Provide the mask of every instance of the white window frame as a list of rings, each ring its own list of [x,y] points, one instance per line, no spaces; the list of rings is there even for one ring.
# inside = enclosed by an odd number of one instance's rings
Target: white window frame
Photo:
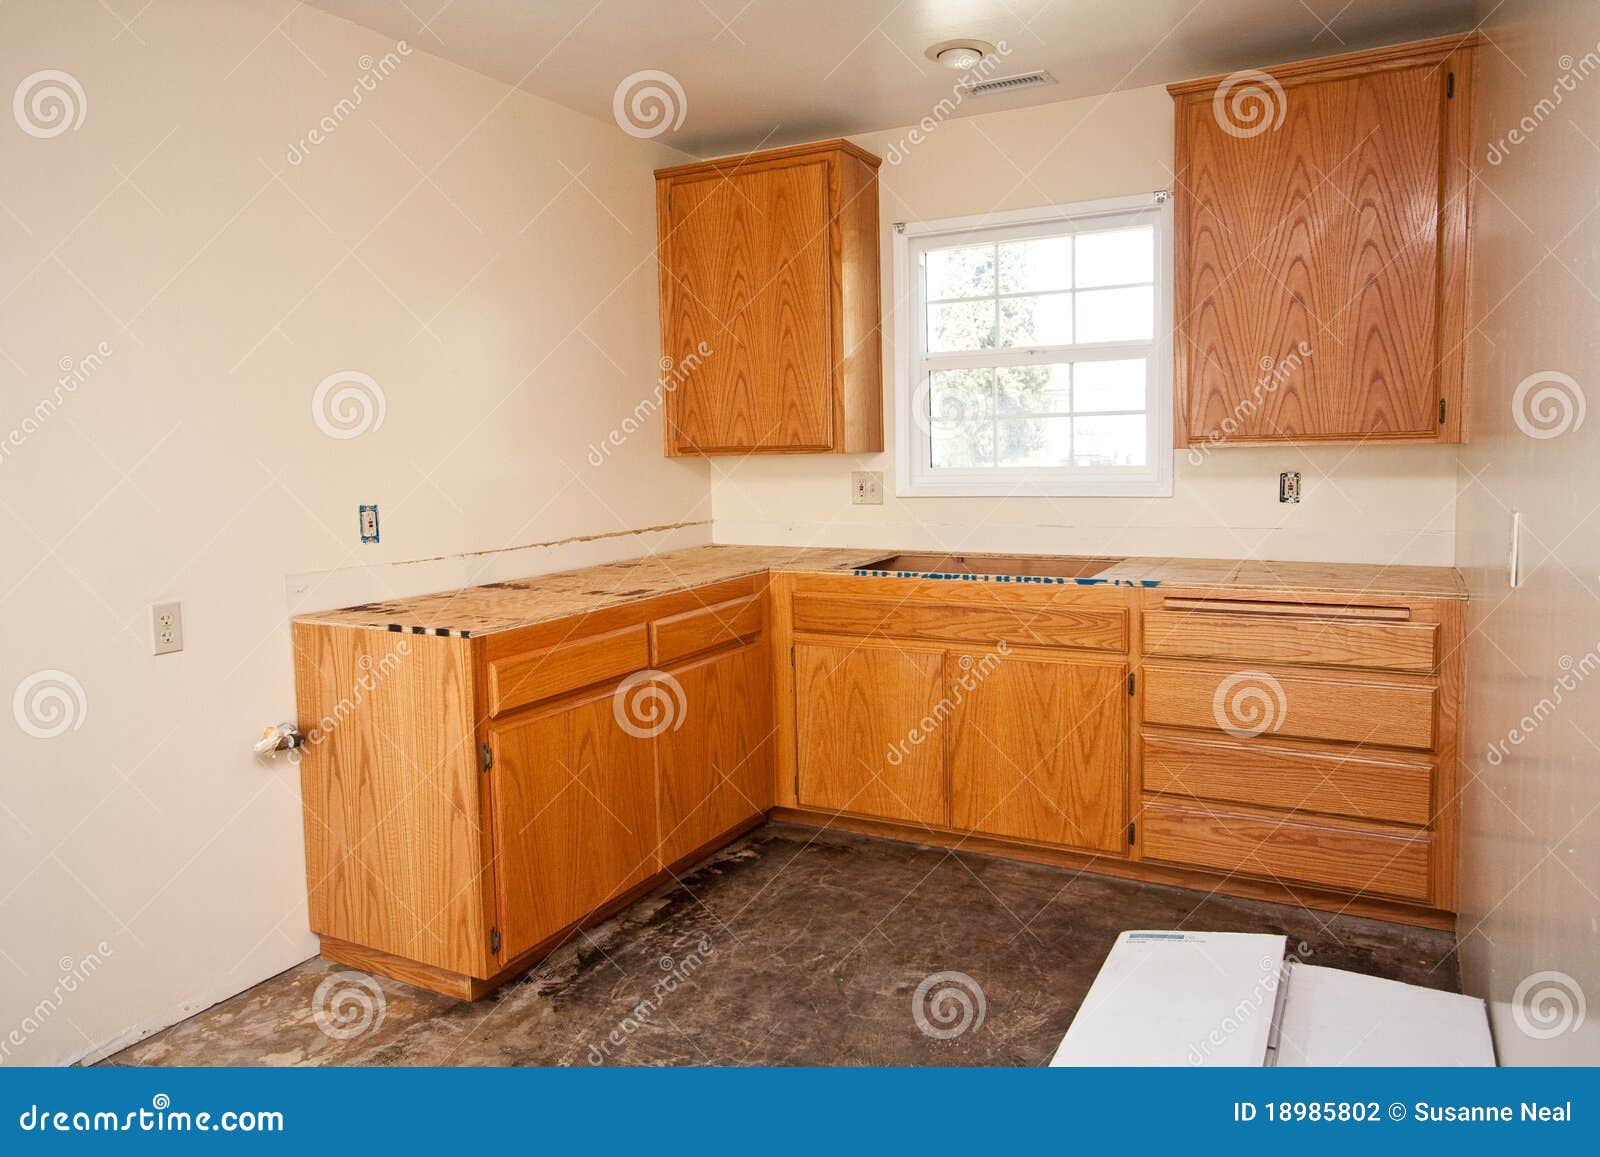
[[[1172,288],[1171,199],[1163,192],[896,225],[893,246],[896,299],[896,494],[903,497],[974,496],[1171,496],[1173,492]],[[932,470],[930,441],[914,417],[914,406],[927,398],[926,314],[919,256],[928,248],[1094,230],[1147,223],[1154,224],[1154,332],[1152,341],[995,348],[964,356],[977,365],[1025,365],[1043,362],[1148,359],[1146,406],[1147,463],[1139,467],[990,467]]]

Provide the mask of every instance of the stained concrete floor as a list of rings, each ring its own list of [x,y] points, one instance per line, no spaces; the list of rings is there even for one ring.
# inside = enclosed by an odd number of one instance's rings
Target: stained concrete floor
[[[110,1057],[112,1065],[1038,1065],[1048,1061],[1119,931],[1144,928],[1284,933],[1302,960],[1454,991],[1460,985],[1452,935],[924,847],[768,824],[566,945],[520,979],[471,1006],[315,958]],[[923,984],[937,972],[965,975]]]

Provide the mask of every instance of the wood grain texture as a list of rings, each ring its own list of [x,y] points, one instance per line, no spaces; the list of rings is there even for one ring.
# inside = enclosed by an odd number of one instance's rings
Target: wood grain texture
[[[497,716],[542,700],[619,677],[648,666],[650,659],[650,631],[642,624],[600,634],[568,640],[554,646],[512,655],[488,662],[488,700],[491,716]]]
[[[308,740],[300,763],[310,926],[314,932],[462,974],[487,975],[490,910],[485,887],[476,748],[471,643],[465,640],[408,636],[297,623],[293,628],[297,715]]]
[[[937,735],[936,712],[942,717],[943,652],[864,642],[851,645],[804,643],[794,647],[798,756],[798,799],[805,806],[939,825],[948,823],[948,797],[941,737]]]
[[[1235,602],[1236,613],[1153,610],[1144,615],[1144,653],[1195,658],[1394,670],[1423,674],[1434,670],[1437,660],[1437,625],[1429,624],[1375,623],[1315,618],[1296,618],[1260,613]]]
[[[1411,55],[1383,49],[1366,63],[1349,56],[1322,68],[1298,66],[1268,70],[1282,86],[1259,111],[1282,122],[1262,132],[1241,132],[1212,105],[1218,84],[1173,86],[1177,103],[1178,443],[1344,440],[1373,437],[1433,441],[1460,439],[1455,423],[1439,424],[1438,403],[1459,411],[1459,368],[1442,369],[1448,351],[1460,345],[1462,316],[1454,304],[1466,260],[1455,215],[1465,205],[1447,176],[1459,163],[1460,138],[1446,133],[1448,48],[1434,42]]]
[[[679,660],[698,652],[753,637],[763,630],[765,619],[765,598],[759,595],[751,595],[656,620],[650,624],[650,650],[652,663],[659,667]]]
[[[848,453],[881,453],[884,448],[884,405],[880,303],[879,201],[876,158],[867,159],[851,153],[841,153],[836,169],[840,185],[838,244],[835,259],[840,285],[839,367],[836,376],[837,436],[841,450]]]
[[[1146,856],[1154,859],[1241,873],[1292,883],[1301,883],[1423,902],[1429,895],[1429,838],[1426,833],[1368,825],[1315,823],[1274,814],[1222,809],[1147,797],[1141,821]]]
[[[681,721],[656,739],[659,858],[669,864],[722,833],[763,814],[773,803],[773,737],[768,655],[765,644],[758,642],[670,669],[667,674],[682,690]]]
[[[666,402],[668,453],[720,453],[768,449],[827,450],[833,445],[833,262],[829,253],[833,228],[829,161],[806,159],[787,164],[673,179],[664,200],[670,236],[662,253],[666,299],[662,354],[685,372]]]
[[[1112,598],[1100,607],[1083,606],[975,605],[900,600],[844,599],[802,594],[794,598],[794,629],[804,631],[949,640],[957,642],[1061,647],[1122,652],[1127,648],[1127,609]]]
[[[1157,735],[1143,736],[1142,769],[1144,791],[1280,809],[1425,826],[1432,820],[1433,765],[1429,762],[1379,757],[1360,750],[1332,747],[1317,749]]]
[[[519,715],[487,729],[492,752],[498,904],[503,958],[512,958],[651,875],[659,868],[655,811],[655,775],[652,739],[631,734],[619,724],[612,688]]]
[[[1436,687],[1426,683],[1381,682],[1371,677],[1295,674],[1279,669],[1266,673],[1243,667],[1160,662],[1144,664],[1143,723],[1212,731],[1241,730],[1262,726],[1264,735],[1427,750],[1434,747]]]
[[[1042,660],[968,651],[949,653],[946,664],[947,695],[956,703],[948,728],[952,828],[1123,855],[1127,848],[1128,719],[1125,665],[1120,661]]]

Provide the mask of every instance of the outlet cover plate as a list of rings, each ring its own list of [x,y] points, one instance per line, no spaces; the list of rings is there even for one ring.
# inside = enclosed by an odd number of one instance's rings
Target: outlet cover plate
[[[171,602],[151,605],[152,640],[152,655],[161,655],[183,651],[181,603]]]
[[[1279,492],[1279,502],[1297,504],[1301,501],[1301,474],[1297,471],[1280,473]]]

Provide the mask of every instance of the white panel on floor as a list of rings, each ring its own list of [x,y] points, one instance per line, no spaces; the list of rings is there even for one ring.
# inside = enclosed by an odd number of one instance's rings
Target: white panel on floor
[[[1280,1015],[1276,1064],[1281,1067],[1494,1066],[1495,1058],[1483,1000],[1336,969],[1294,963],[1289,966],[1286,992]]]

